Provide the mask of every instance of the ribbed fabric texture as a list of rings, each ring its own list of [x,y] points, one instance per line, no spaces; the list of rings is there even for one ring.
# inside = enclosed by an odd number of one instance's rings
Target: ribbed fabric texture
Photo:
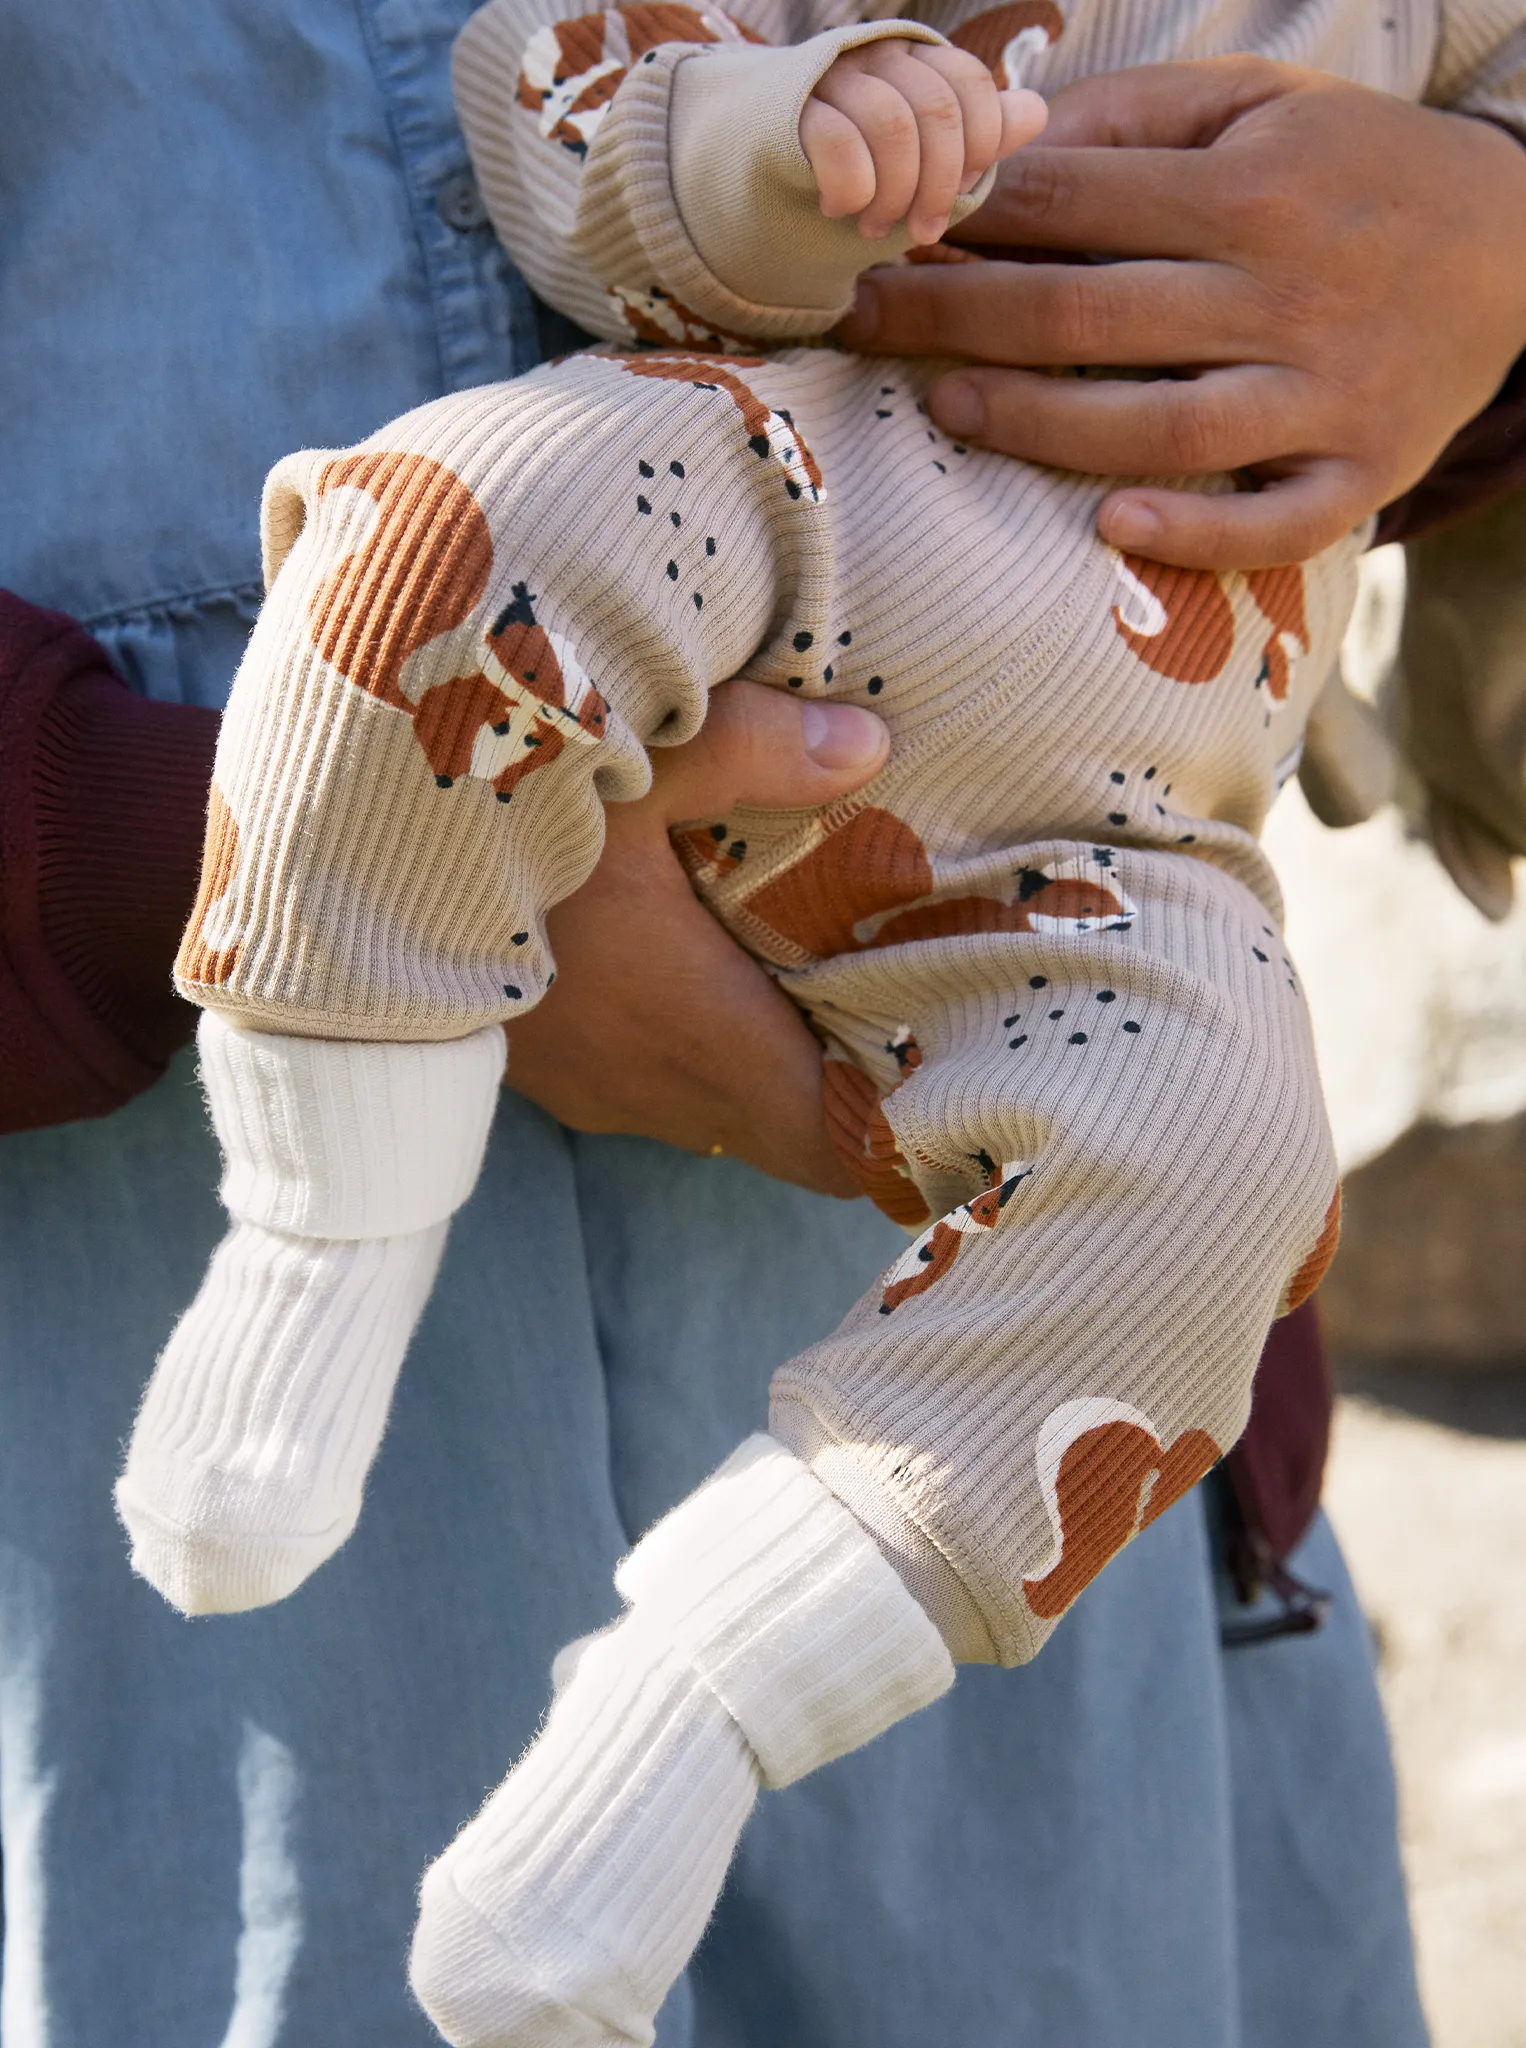
[[[431,2018],[456,2048],[564,2048],[652,2041],[654,2015],[703,1932],[760,1781],[787,1783],[936,1698],[953,1681],[952,1665],[935,1631],[870,1541],[824,1487],[774,1442],[753,1438],[636,1548],[617,1578],[632,1608],[619,1623],[558,1660],[558,1692],[541,1735],[485,1808],[425,1877],[411,1979]]]
[[[235,1222],[194,1302],[161,1355],[135,1427],[116,1501],[133,1539],[133,1566],[184,1612],[238,1611],[284,1597],[345,1540],[358,1517],[365,1477],[379,1444],[396,1375],[435,1275],[449,1217],[471,1191],[479,1169],[503,1068],[504,1042],[496,1026],[452,1043],[372,1046],[241,1032],[208,1013],[199,1030],[203,1079],[226,1164],[222,1196]]]
[[[279,1231],[339,1239],[404,1236],[446,1220],[469,1196],[480,1169],[507,1055],[501,1029],[491,1025],[466,1038],[444,1043],[370,1045],[241,1032],[208,1011],[197,1033],[202,1079],[226,1166],[220,1194],[231,1217]]]
[[[151,1083],[194,1028],[195,1012],[175,994],[167,969],[195,891],[217,715],[192,707],[151,703],[130,693],[97,643],[63,614],[44,612],[0,591],[0,1133],[107,1113]]]
[[[953,1665],[937,1631],[857,1521],[815,1475],[768,1435],[750,1437],[702,1488],[649,1533],[616,1573],[616,1587],[639,1614],[660,1622],[666,1635],[683,1649],[746,1734],[767,1785],[776,1789],[858,1747],[940,1695],[953,1682]]]
[[[116,1492],[117,1508],[132,1540],[132,1567],[184,1614],[239,1612],[284,1598],[342,1545],[358,1519],[365,1476],[378,1449],[399,1365],[434,1279],[447,1231],[443,1222],[404,1238],[345,1241],[301,1238],[237,1222],[216,1252],[199,1294],[173,1332],[146,1392]]]
[[[717,344],[712,319],[655,266],[687,250],[718,291],[768,257],[699,225],[706,196],[670,125],[674,66],[743,76],[750,37],[789,43],[843,25],[841,10],[742,8],[734,18],[641,4],[560,21],[494,0],[462,40],[456,80],[484,191],[513,257],[564,312],[648,344],[641,353],[572,357],[512,386],[448,396],[347,451],[309,451],[277,467],[263,509],[272,592],[235,685],[219,748],[201,895],[179,958],[183,991],[239,1027],[339,1040],[451,1041],[523,1013],[550,982],[545,911],[587,877],[602,843],[602,803],[646,786],[646,748],[693,734],[712,686],[737,672],[800,694],[872,704],[891,727],[891,761],[869,790],[823,811],[699,820],[680,842],[704,900],[800,1002],[827,1041],[831,1125],[863,1187],[920,1237],[838,1332],[778,1375],[771,1426],[861,1517],[961,1655],[1027,1658],[1086,1581],[1235,1440],[1268,1321],[1312,1287],[1335,1244],[1336,1183],[1297,976],[1281,945],[1277,889],[1253,841],[1335,655],[1352,594],[1357,536],[1305,568],[1216,577],[1116,555],[1094,535],[1101,481],[1036,470],[951,443],[925,417],[929,366]],[[930,27],[1043,88],[1109,65],[1251,47],[1416,98],[1437,50],[1434,10],[1399,6],[1390,29],[1341,1],[1299,9],[1099,3],[929,13]],[[1488,8],[1456,9],[1447,36],[1497,82],[1509,35]],[[737,147],[779,150],[782,94],[738,88]],[[841,260],[843,225],[823,223],[803,271]],[[783,281],[758,331],[784,333],[799,311]]]

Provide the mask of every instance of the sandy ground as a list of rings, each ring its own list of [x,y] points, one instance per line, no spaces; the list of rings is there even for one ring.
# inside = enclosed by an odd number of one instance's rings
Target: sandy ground
[[[1438,2048],[1526,2048],[1526,1378],[1490,1386],[1422,1376],[1341,1402],[1327,1500],[1379,1643],[1383,1689],[1394,1736],[1423,1993]]]

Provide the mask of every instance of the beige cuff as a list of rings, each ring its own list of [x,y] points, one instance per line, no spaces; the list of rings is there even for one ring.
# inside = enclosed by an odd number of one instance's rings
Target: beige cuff
[[[832,62],[847,49],[893,37],[937,46],[946,40],[919,23],[891,20],[854,25],[787,47],[670,45],[653,52],[627,74],[589,155],[579,209],[578,239],[587,258],[611,286],[641,293],[657,285],[724,335],[786,340],[822,334],[846,313],[860,272],[903,255],[912,244],[903,227],[880,242],[866,241],[853,220],[828,221],[821,216],[815,178],[798,139],[803,105]],[[953,211],[958,221],[984,201],[994,181],[994,170]]]

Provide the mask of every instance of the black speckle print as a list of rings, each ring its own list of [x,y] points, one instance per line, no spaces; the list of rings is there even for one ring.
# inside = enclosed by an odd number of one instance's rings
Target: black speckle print
[[[655,475],[654,467],[642,459],[638,464],[638,468],[639,474],[645,478],[650,479]]]
[[[703,603],[703,597],[701,593],[695,592],[693,595],[693,602],[696,610],[702,609]]]
[[[450,789],[453,785],[453,778],[445,775],[437,775],[435,779],[437,787],[444,789]]]
[[[797,651],[804,652],[813,645],[813,636],[809,631],[801,630],[794,635],[792,644]]]
[[[1027,1035],[1023,1034],[1009,1041],[1009,1045],[1010,1049],[1017,1049],[1027,1043]]]
[[[511,935],[511,943],[517,946],[527,943],[529,936],[528,931],[522,931]]]
[[[1088,1041],[1088,1035],[1084,1032],[1078,1031],[1070,1036],[1068,1043],[1075,1045],[1085,1045]]]
[[[1121,826],[1126,825],[1128,821],[1127,814],[1119,812],[1114,812],[1109,814],[1109,822],[1117,826]]]
[[[876,409],[875,418],[883,420],[893,417],[892,411],[885,409]]]
[[[846,647],[850,645],[852,640],[852,635],[850,631],[843,631],[837,637],[837,643],[839,646]]]
[[[504,995],[513,1000],[521,999],[522,992],[518,986],[510,984],[504,984],[503,989]]]
[[[676,528],[681,527],[681,515],[675,510],[670,512],[670,522]]]
[[[1104,989],[1096,993],[1096,1000],[1100,1003],[1109,1004],[1116,1000],[1116,992],[1110,989]]]
[[[1144,773],[1144,780],[1149,781],[1155,778],[1158,769],[1152,765]]]
[[[1251,949],[1256,959],[1264,964],[1268,963],[1268,955],[1263,952],[1260,948],[1253,945]]]
[[[830,664],[825,667],[823,674],[823,679],[824,683],[829,684],[833,681],[834,675],[834,668]]]
[[[1021,1017],[1022,1013],[1017,1013],[1007,1017],[1003,1021],[1003,1028],[1009,1030],[1014,1026],[1021,1021]]]
[[[649,501],[642,495],[638,495],[637,502],[638,512],[643,515],[651,515],[652,507]]]
[[[1064,1017],[1065,1013],[1064,1008],[1058,1008],[1048,1013],[1049,1021],[1058,1021]]]
[[[1030,977],[1029,986],[1034,989],[1040,989],[1046,987],[1048,983],[1047,977],[1041,976]]]
[[[705,551],[707,556],[711,557],[715,556],[717,544],[714,537],[707,537],[705,544]]]
[[[669,560],[666,572],[670,580],[677,581],[679,572],[676,561]]]
[[[880,693],[883,688],[883,678],[877,675],[869,677],[866,688],[869,694],[876,695]]]
[[[797,676],[787,678],[787,686],[792,689],[797,689],[803,687],[804,678]]]
[[[942,474],[947,475],[947,470],[946,465],[940,461],[935,460],[933,466]]]
[[[669,469],[671,474],[678,479],[683,479],[686,473],[684,466],[681,462],[675,460],[670,462]]]
[[[1142,1028],[1138,1022],[1131,1020],[1126,1020],[1121,1028],[1127,1033],[1136,1035],[1140,1032]]]
[[[1121,771],[1112,771],[1110,775],[1110,779],[1114,784],[1121,785],[1125,782],[1126,778],[1125,773]]]

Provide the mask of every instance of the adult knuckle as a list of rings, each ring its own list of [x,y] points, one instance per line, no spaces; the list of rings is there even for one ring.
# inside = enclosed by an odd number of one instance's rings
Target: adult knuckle
[[[1101,317],[1093,280],[1089,272],[1079,267],[1061,269],[1050,283],[1046,322],[1053,351],[1062,359],[1083,363],[1091,357],[1101,339]]]
[[[1038,227],[1068,212],[1073,205],[1076,193],[1076,175],[1053,151],[1015,159],[1019,168],[1014,175],[1010,190],[1012,201],[1031,225]]]
[[[1230,420],[1222,403],[1204,392],[1168,386],[1169,395],[1157,401],[1155,426],[1166,459],[1170,466],[1190,474],[1230,466],[1233,459],[1229,452]]]

